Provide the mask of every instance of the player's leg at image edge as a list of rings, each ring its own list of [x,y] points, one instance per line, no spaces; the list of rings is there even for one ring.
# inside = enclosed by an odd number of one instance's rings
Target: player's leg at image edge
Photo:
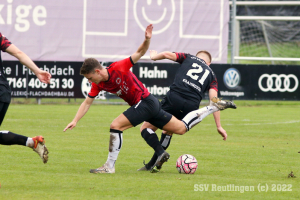
[[[48,159],[48,156],[49,152],[45,144],[45,142],[44,137],[40,136],[37,136],[32,138],[21,135],[16,134],[9,131],[0,131],[0,144],[5,145],[18,145],[27,146],[31,148],[39,155],[43,162],[43,163],[47,163]]]

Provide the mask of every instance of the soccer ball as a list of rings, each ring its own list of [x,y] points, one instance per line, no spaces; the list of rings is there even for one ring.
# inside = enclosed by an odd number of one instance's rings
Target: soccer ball
[[[176,167],[179,173],[190,174],[194,174],[197,169],[198,165],[196,158],[193,156],[188,154],[184,154],[178,158],[176,163]]]

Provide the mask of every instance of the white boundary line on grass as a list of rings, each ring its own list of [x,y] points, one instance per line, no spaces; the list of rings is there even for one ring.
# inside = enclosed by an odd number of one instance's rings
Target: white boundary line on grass
[[[264,125],[268,124],[272,125],[277,124],[286,124],[299,123],[300,121],[300,120],[295,120],[291,121],[282,122],[268,123],[260,123],[246,124],[242,124],[247,126],[250,125]],[[225,124],[228,125],[235,125],[233,124]]]

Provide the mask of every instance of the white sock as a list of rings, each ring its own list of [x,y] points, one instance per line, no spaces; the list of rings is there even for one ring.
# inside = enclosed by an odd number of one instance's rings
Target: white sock
[[[26,146],[33,148],[34,146],[34,142],[32,138],[28,137],[28,138],[26,142]]]
[[[109,148],[109,152],[108,157],[106,163],[108,163],[109,167],[112,168],[113,168],[117,159],[117,158],[122,146],[123,137],[122,135],[122,131],[115,130],[111,130],[110,137]]]
[[[217,107],[213,106],[207,106],[202,108],[191,112],[186,115],[182,120],[185,124],[188,131],[194,126],[199,123],[207,116],[219,110]]]
[[[162,143],[161,142],[162,147],[166,148],[166,146],[167,148],[170,142],[171,138],[171,136],[170,135],[166,135]]]

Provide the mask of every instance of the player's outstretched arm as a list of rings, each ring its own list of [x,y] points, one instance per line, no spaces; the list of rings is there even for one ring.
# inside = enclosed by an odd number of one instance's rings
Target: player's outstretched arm
[[[132,58],[133,63],[136,63],[147,51],[150,45],[150,41],[152,36],[152,33],[153,27],[151,23],[150,25],[148,25],[145,31],[145,38],[144,42],[140,45],[138,49],[135,53],[131,55],[131,60]]]
[[[6,52],[15,57],[24,65],[30,69],[39,79],[41,82],[46,83],[50,83],[51,74],[38,68],[35,64],[25,53],[20,50],[13,44],[6,49]]]
[[[224,138],[222,139],[226,141],[227,137],[227,135],[226,131],[222,128],[220,120],[220,111],[217,111],[213,113],[213,114],[217,128],[218,132],[218,133]],[[213,97],[217,97],[217,91],[213,89],[210,89],[209,92],[209,98],[212,99]]]
[[[176,61],[177,57],[175,53],[167,51],[162,52],[158,54],[157,51],[154,50],[150,50],[150,58],[155,61],[157,60],[168,59],[174,61]]]
[[[89,109],[91,105],[94,100],[94,98],[87,97],[81,105],[78,110],[73,120],[65,127],[64,132],[69,129],[72,130],[76,125],[79,120],[86,114]]]

